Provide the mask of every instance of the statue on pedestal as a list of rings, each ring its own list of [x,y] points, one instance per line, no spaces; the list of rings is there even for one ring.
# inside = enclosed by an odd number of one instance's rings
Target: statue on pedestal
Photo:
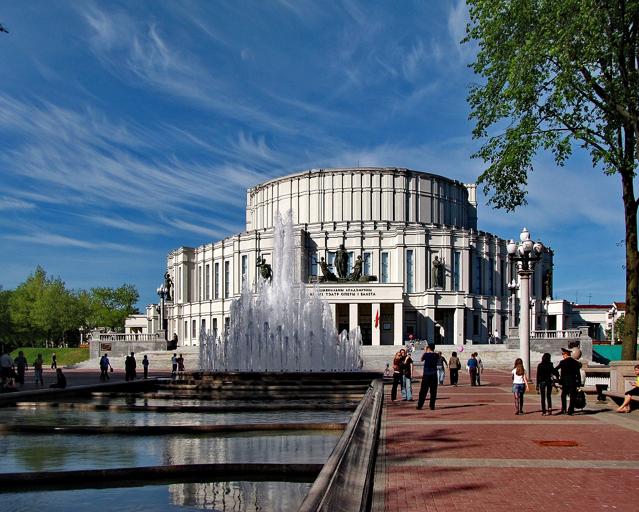
[[[359,281],[361,276],[362,276],[362,269],[363,261],[361,256],[358,256],[354,265],[353,270],[349,277],[349,280],[354,281]]]
[[[443,288],[443,261],[439,259],[436,254],[432,263],[431,280],[431,284],[433,288]]]
[[[330,269],[330,265],[326,262],[324,258],[322,257],[319,263],[320,268],[323,276],[324,281],[337,281],[337,277],[335,275]]]
[[[164,286],[165,284],[166,293],[165,300],[169,301],[173,301],[172,296],[171,290],[173,286],[173,282],[169,272],[167,271],[164,276],[165,281]]]
[[[266,263],[265,257],[260,259],[262,260],[258,260],[257,267],[261,268],[260,269],[260,273],[261,277],[265,280],[271,281],[272,277],[272,269],[270,264]]]
[[[543,287],[543,291],[544,299],[552,299],[552,269],[547,269],[544,275]]]
[[[336,254],[335,261],[335,267],[339,278],[348,278],[348,253],[345,249],[343,244],[341,244]]]

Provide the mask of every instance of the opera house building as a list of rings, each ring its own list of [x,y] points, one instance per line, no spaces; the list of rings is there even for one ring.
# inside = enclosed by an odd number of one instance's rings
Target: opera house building
[[[400,168],[339,168],[309,170],[270,180],[247,190],[246,229],[241,233],[196,247],[179,247],[168,255],[167,268],[172,288],[164,303],[164,328],[170,338],[176,334],[180,346],[197,345],[201,328],[218,334],[229,325],[231,304],[245,285],[255,287],[265,267],[272,264],[275,219],[278,212],[285,213],[292,209],[295,245],[295,266],[289,270],[313,293],[319,293],[330,305],[338,331],[360,325],[364,345],[401,345],[408,339],[428,339],[440,344],[484,343],[491,337],[500,338],[507,334],[511,305],[509,285],[515,275],[507,256],[507,241],[494,234],[477,230],[476,185],[463,183],[437,175]],[[539,303],[552,284],[552,251],[545,249],[531,282],[531,296]],[[538,325],[549,321],[547,316],[533,314],[532,328],[561,329],[558,325]]]

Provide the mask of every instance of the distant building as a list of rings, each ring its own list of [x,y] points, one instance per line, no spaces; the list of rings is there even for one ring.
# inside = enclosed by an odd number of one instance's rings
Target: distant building
[[[218,334],[230,323],[230,305],[245,284],[254,287],[259,277],[258,263],[263,259],[272,265],[274,222],[277,212],[293,211],[297,257],[291,273],[330,302],[336,326],[339,330],[360,326],[365,345],[399,345],[410,336],[443,344],[485,343],[494,335],[503,340],[508,335],[510,311],[519,307],[508,286],[517,276],[507,257],[506,240],[493,234],[477,230],[476,187],[436,175],[398,168],[340,168],[305,171],[269,181],[247,190],[246,230],[233,236],[194,248],[181,246],[168,255],[167,268],[174,286],[171,299],[165,303],[164,327],[170,338],[177,333],[180,345],[196,345],[202,329]],[[545,301],[552,292],[553,252],[545,248],[531,283],[533,329],[564,328],[564,319],[549,318]],[[357,259],[362,258],[362,275],[376,277],[375,282],[343,281],[322,283],[321,259],[333,266],[341,244],[345,246],[350,274]],[[146,314],[149,329],[159,329],[155,305],[150,305]]]

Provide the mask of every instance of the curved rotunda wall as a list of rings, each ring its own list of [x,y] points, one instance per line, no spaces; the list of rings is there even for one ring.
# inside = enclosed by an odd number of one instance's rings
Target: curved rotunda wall
[[[295,224],[310,224],[322,222],[356,221],[413,222],[429,224],[440,224],[468,229],[477,227],[475,185],[466,185],[441,176],[404,169],[388,168],[345,169],[312,170],[269,181],[249,189],[247,196],[247,231],[273,227],[276,211],[285,212],[292,208]]]

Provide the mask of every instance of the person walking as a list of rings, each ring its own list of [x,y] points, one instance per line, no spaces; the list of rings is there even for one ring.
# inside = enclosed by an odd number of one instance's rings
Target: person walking
[[[478,354],[478,352],[475,352],[474,355],[477,361],[477,366],[478,364],[477,371],[477,375],[476,379],[478,387],[479,386],[481,386],[481,374],[482,376],[484,370],[484,366],[482,361]]]
[[[20,387],[24,387],[25,373],[28,367],[28,362],[24,355],[23,351],[19,351],[18,356],[14,361],[16,369],[16,382]]]
[[[0,373],[1,381],[2,385],[6,384],[8,379],[13,379],[14,375],[14,363],[9,353],[5,350],[0,357]]]
[[[436,402],[438,381],[437,370],[437,363],[440,356],[434,352],[435,345],[430,343],[427,346],[421,359],[424,364],[422,378],[417,405],[416,409],[421,409],[429,392],[430,394],[429,408],[434,411]]]
[[[178,368],[178,372],[180,372],[180,373],[185,371],[184,358],[182,354],[179,354],[179,357],[177,358]]]
[[[113,372],[107,353],[105,353],[101,358],[99,364],[101,373],[100,374],[100,380],[103,381],[109,380],[110,378],[108,373],[110,368]]]
[[[413,401],[412,394],[412,384],[413,362],[411,355],[407,353],[400,364],[400,368],[402,376],[402,399],[405,401]]]
[[[51,369],[57,369],[57,357],[55,353],[53,353],[52,356]]]
[[[443,356],[441,351],[437,351],[438,358],[437,365],[438,385],[444,385],[445,377],[445,366],[448,366],[446,360]]]
[[[553,377],[558,378],[559,376],[558,370],[555,368],[551,360],[551,353],[544,353],[542,357],[541,361],[537,367],[536,378],[536,389],[540,395],[542,412],[542,416],[548,415],[552,415],[552,399]]]
[[[470,358],[468,359],[466,367],[467,367],[470,379],[471,386],[477,386],[478,363],[476,358],[475,353],[472,353]]]
[[[561,348],[562,356],[563,359],[559,363],[556,368],[560,373],[560,383],[562,388],[561,397],[561,402],[562,406],[561,411],[557,414],[563,414],[574,415],[574,405],[576,398],[577,388],[581,383],[581,379],[580,370],[582,366],[580,362],[571,357],[571,350],[565,348]],[[567,407],[567,398],[571,400]]]
[[[175,378],[177,375],[177,370],[178,366],[177,355],[178,354],[174,353],[171,359],[172,367],[172,378]]]
[[[38,354],[36,359],[33,364],[34,370],[35,386],[40,387],[44,386],[43,379],[43,366],[44,362],[41,354]]]
[[[142,363],[143,367],[144,379],[146,379],[148,378],[148,374],[149,360],[146,354],[143,357]]]
[[[522,358],[517,358],[514,363],[514,367],[512,371],[512,390],[515,402],[515,414],[520,415],[524,414],[523,408],[525,392],[529,390],[529,386]]]
[[[400,349],[395,355],[393,361],[393,381],[391,391],[391,401],[397,401],[397,389],[399,385],[401,389],[403,380],[401,370],[401,364],[406,354],[404,349]]]
[[[457,356],[457,352],[453,351],[451,356],[449,359],[448,364],[450,376],[450,384],[456,387],[458,384],[458,373],[461,366],[461,362]]]

